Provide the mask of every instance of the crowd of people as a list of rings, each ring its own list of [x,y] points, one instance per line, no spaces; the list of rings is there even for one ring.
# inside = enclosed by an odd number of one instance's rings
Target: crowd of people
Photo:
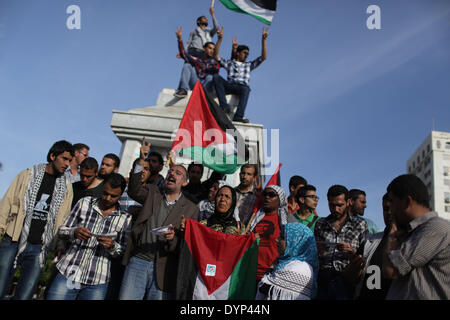
[[[119,174],[120,158],[112,153],[105,154],[100,163],[89,155],[90,147],[82,143],[72,144],[64,140],[58,141],[48,150],[47,163],[36,165],[23,171],[16,176],[0,203],[0,299],[28,300],[33,298],[43,269],[52,252],[54,256],[52,273],[46,285],[45,300],[168,300],[184,295],[176,290],[183,287],[180,283],[179,252],[187,219],[192,219],[215,231],[237,236],[253,233],[258,240],[258,259],[255,273],[247,276],[255,278],[254,300],[311,300],[392,299],[450,299],[450,224],[429,209],[427,188],[419,178],[413,175],[399,175],[388,186],[380,207],[385,225],[382,231],[364,215],[367,194],[361,189],[347,189],[344,185],[333,184],[327,192],[329,212],[319,215],[316,209],[319,200],[316,187],[297,174],[289,179],[289,196],[281,186],[271,184],[262,189],[260,169],[255,163],[241,166],[238,186],[229,185],[225,175],[215,171],[203,181],[204,169],[202,164],[192,163],[186,168],[172,159],[166,178],[161,175],[165,160],[143,138],[139,158],[135,160],[128,178]],[[233,39],[230,61],[219,56],[224,30],[218,26],[212,6],[210,11],[215,27],[208,29],[208,19],[204,16],[197,18],[197,28],[191,32],[187,45],[183,44],[181,27],[176,30],[180,58],[185,60],[176,97],[185,98],[198,79],[208,92],[215,91],[221,108],[231,117],[232,111],[224,95],[231,93],[240,99],[232,121],[248,123],[244,115],[250,91],[250,73],[267,58],[266,40],[269,32],[263,28],[261,56],[248,63],[249,48]],[[228,73],[227,81],[218,74],[223,67]],[[15,286],[11,284],[19,267],[20,275]],[[217,33],[217,44],[211,41]]]
[[[290,300],[411,299],[450,299],[450,224],[429,209],[427,188],[419,178],[413,175],[399,175],[388,186],[380,207],[385,225],[383,231],[376,230],[375,224],[365,217],[366,197],[365,191],[334,184],[327,190],[328,212],[319,216],[316,210],[319,199],[316,188],[301,176],[290,177],[288,197],[279,185],[262,186],[258,165],[246,164],[240,168],[240,184],[234,187],[228,183],[225,175],[214,172],[202,182],[204,166],[193,162],[186,168],[172,159],[166,178],[160,174],[164,164],[162,155],[151,150],[151,145],[143,139],[139,158],[135,161],[127,178],[117,173],[120,163],[119,157],[111,153],[104,156],[100,164],[90,156],[87,144],[72,144],[64,140],[56,142],[49,150],[46,164],[38,164],[18,174],[0,202],[0,299],[28,300],[33,298],[42,270],[51,251],[55,257],[53,271],[46,287],[45,300],[149,300],[174,299],[180,286],[182,268],[178,268],[180,244],[183,238],[186,219],[192,219],[213,230],[232,235],[254,234],[259,242],[257,269],[247,277],[256,277],[254,300]],[[21,271],[15,287],[11,292],[13,276],[18,267]]]

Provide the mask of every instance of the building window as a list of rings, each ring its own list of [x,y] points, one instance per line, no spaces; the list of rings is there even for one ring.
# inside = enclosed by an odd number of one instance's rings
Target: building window
[[[425,173],[424,178],[427,179],[431,176],[431,170],[429,170]]]
[[[413,161],[413,170],[415,167],[415,161]]]
[[[450,193],[446,192],[444,194],[444,200],[446,204],[450,204]]]
[[[450,168],[449,167],[445,167],[444,166],[443,171],[444,176],[449,176],[450,174]]]
[[[450,180],[448,179],[444,179],[444,185],[450,186]]]
[[[409,165],[408,169],[408,173],[411,173],[411,167]]]
[[[450,206],[445,206],[445,210],[446,212],[450,212]]]
[[[438,149],[440,149],[441,145],[440,139],[439,141],[438,139],[436,144]]]
[[[430,150],[430,145],[428,143],[427,147],[427,151],[429,154]]]
[[[450,142],[446,142],[445,147],[446,149],[450,149]]]
[[[425,151],[423,149],[422,154],[422,158],[425,158]]]

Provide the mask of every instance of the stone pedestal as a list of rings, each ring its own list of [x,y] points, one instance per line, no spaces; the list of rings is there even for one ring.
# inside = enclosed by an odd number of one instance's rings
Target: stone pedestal
[[[175,90],[171,89],[164,89],[160,92],[155,106],[141,108],[131,109],[127,111],[113,110],[113,115],[111,123],[111,128],[121,142],[122,146],[120,154],[121,162],[119,169],[119,173],[126,177],[128,176],[133,162],[139,155],[142,137],[146,137],[146,141],[151,143],[151,149],[160,153],[166,162],[168,152],[172,143],[190,97],[191,91],[186,98],[180,99],[173,96]],[[260,165],[264,163],[264,143],[263,126],[259,124],[253,124],[233,123],[239,132],[247,141],[250,153],[250,162],[259,164]],[[231,175],[227,175],[226,179],[231,185],[236,186],[239,184],[239,170]],[[230,95],[226,97],[229,104],[235,111],[239,99],[234,96]],[[204,174],[201,181],[203,181],[209,177],[211,173],[210,169],[205,167]],[[177,159],[177,163],[189,164],[188,159]],[[168,168],[165,166],[161,173],[165,178]],[[264,176],[264,171],[259,174]]]

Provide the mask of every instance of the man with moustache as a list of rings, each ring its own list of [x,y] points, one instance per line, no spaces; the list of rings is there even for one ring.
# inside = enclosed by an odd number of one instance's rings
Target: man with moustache
[[[127,236],[126,232],[131,222],[131,215],[121,210],[118,201],[126,186],[126,181],[120,174],[114,173],[106,178],[101,198],[85,197],[78,202],[68,218],[58,232],[59,237],[69,240],[71,243],[68,249],[56,266],[58,273],[52,284],[47,296],[47,300],[103,300],[106,295],[111,275],[111,259],[121,255],[125,247]]]
[[[253,207],[258,197],[261,192],[260,180],[258,181],[258,185],[255,186],[258,174],[258,169],[257,165],[253,164],[244,164],[241,168],[239,176],[240,179],[240,183],[235,189],[237,197],[237,202],[236,207],[239,211],[239,217],[240,221],[248,221],[252,213]]]
[[[341,185],[334,185],[327,191],[327,196],[330,213],[330,215],[317,221],[314,231],[316,239],[319,257],[318,293],[316,299],[323,300],[345,300],[351,298],[351,289],[346,285],[342,276],[342,272],[349,263],[349,258],[360,248],[368,233],[368,225],[361,217],[349,215],[347,206],[348,204],[348,192],[347,188]]]
[[[100,197],[101,195],[100,190],[96,189],[95,188],[94,182],[96,179],[98,171],[98,163],[96,159],[91,157],[88,157],[81,163],[80,168],[80,181],[76,182],[72,184],[73,190],[74,195],[72,203],[72,209],[78,201],[82,198],[87,196]]]
[[[383,254],[383,275],[392,281],[386,300],[450,300],[450,223],[439,217],[436,212],[432,212],[429,207],[429,197],[427,188],[420,178],[411,174],[397,176],[387,187],[389,206],[393,216]]]
[[[382,208],[385,227],[384,231],[374,234],[369,234],[363,244],[354,256],[350,260],[350,264],[344,269],[343,274],[347,282],[351,284],[355,284],[354,298],[361,300],[385,300],[388,291],[392,280],[386,278],[381,274],[383,258],[383,252],[384,248],[392,221],[392,214],[389,208],[389,200],[386,193],[382,199]]]
[[[349,214],[353,216],[358,215],[366,221],[368,225],[369,234],[375,234],[381,231],[373,221],[366,217],[364,217],[364,213],[367,206],[366,194],[363,190],[357,189],[351,189],[349,192],[349,204],[348,208],[349,210]]]
[[[5,296],[17,267],[21,266],[21,272],[16,291],[13,299],[22,300],[27,300],[31,298],[36,286],[45,263],[50,244],[59,228],[69,214],[73,196],[71,183],[64,174],[67,169],[74,154],[73,145],[63,140],[55,143],[50,149],[47,155],[47,164],[39,164],[29,169],[22,171],[14,180],[0,203],[0,234],[3,238],[0,244],[0,299]]]
[[[133,226],[124,256],[123,263],[126,267],[119,298],[123,300],[155,300],[170,299],[175,290],[178,259],[178,242],[180,235],[180,226],[183,217],[197,220],[199,213],[197,206],[185,197],[182,192],[182,187],[187,186],[187,170],[181,165],[172,164],[165,179],[165,188],[161,189],[153,185],[149,185],[147,190],[142,187],[141,181],[142,169],[145,159],[145,153],[141,151],[139,160],[135,168],[135,173],[131,175],[128,187],[128,195],[138,202],[143,204],[143,208],[139,213]],[[155,228],[166,227],[157,234]]]
[[[80,181],[80,166],[83,161],[89,156],[89,152],[90,148],[85,144],[81,143],[77,143],[73,145],[74,151],[74,155],[70,164],[65,173],[66,176],[68,180],[72,183],[74,183]]]
[[[103,192],[104,182],[107,177],[113,173],[117,173],[120,164],[120,160],[118,156],[112,153],[104,155],[99,169],[97,175],[90,185],[86,189],[83,194],[83,196],[90,196],[100,198]]]

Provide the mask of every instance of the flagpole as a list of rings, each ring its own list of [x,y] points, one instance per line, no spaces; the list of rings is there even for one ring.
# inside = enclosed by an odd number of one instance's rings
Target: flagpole
[[[216,0],[212,0],[211,7],[212,9],[214,7],[215,1]]]

